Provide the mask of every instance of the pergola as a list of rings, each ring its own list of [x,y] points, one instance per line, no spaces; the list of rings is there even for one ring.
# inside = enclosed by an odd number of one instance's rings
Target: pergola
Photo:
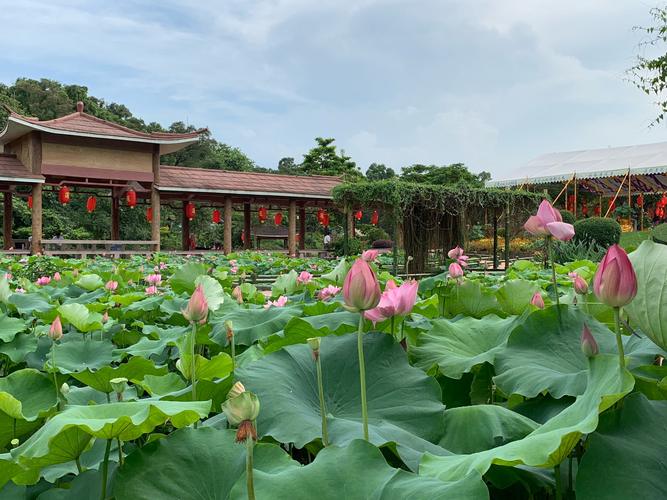
[[[314,176],[292,176],[206,169],[160,165],[160,157],[196,143],[204,130],[181,134],[139,132],[85,113],[83,103],[79,102],[75,113],[51,120],[40,120],[15,113],[10,108],[6,127],[0,134],[0,189],[4,194],[4,250],[13,249],[12,232],[12,198],[18,186],[29,186],[32,221],[32,253],[41,253],[47,242],[42,236],[42,199],[45,185],[55,190],[67,186],[111,190],[111,239],[94,242],[116,245],[133,244],[148,244],[153,251],[160,251],[160,206],[175,201],[183,206],[183,250],[188,250],[190,237],[187,204],[197,202],[221,207],[224,213],[224,253],[232,252],[232,214],[235,206],[242,206],[244,215],[245,248],[251,248],[251,205],[256,204],[288,208],[288,249],[291,255],[297,253],[297,210],[299,214],[301,249],[305,241],[305,220],[307,207],[332,207],[332,189],[342,181],[336,177]],[[151,207],[151,241],[120,241],[120,206],[124,197],[130,190]]]

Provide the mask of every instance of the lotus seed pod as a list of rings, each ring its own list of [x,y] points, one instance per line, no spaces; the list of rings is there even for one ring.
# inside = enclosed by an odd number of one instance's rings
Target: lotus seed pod
[[[127,385],[128,379],[123,377],[118,377],[120,378],[116,378],[109,380],[110,384],[113,389],[117,394],[121,394],[127,389]]]
[[[70,392],[70,388],[68,384],[67,383],[63,383],[61,386],[60,390],[61,394],[66,395]]]
[[[10,442],[11,446],[14,447],[18,446],[20,442],[19,439],[15,438],[13,438]]]
[[[258,398],[251,392],[245,391],[239,395],[225,401],[222,406],[223,411],[227,419],[230,424],[236,426],[245,421],[254,421],[258,416],[260,408],[260,404]]]
[[[319,337],[315,337],[313,338],[309,338],[308,337],[307,342],[310,348],[314,351],[318,351],[320,350],[321,338]]]

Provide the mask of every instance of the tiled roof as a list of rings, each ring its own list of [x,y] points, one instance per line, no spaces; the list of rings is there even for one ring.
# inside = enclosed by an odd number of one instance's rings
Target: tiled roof
[[[11,154],[0,153],[0,180],[22,179],[26,182],[44,182],[44,177],[38,174],[34,174],[31,172],[19,161],[15,155]]]
[[[199,192],[280,196],[280,195],[309,198],[331,199],[333,187],[343,183],[339,177],[327,176],[295,176],[253,172],[244,172],[169,166],[160,166],[160,190],[167,191]]]

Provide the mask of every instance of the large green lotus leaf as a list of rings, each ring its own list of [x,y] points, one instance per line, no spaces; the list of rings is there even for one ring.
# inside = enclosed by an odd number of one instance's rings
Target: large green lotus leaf
[[[31,433],[42,425],[43,421],[42,419],[38,419],[31,421],[20,419],[16,419],[12,417],[4,412],[0,411],[0,448],[4,448],[15,438],[20,438]],[[55,400],[55,393],[54,395],[54,402]]]
[[[181,402],[167,401],[141,400],[89,406],[70,406],[49,420],[23,444],[11,450],[11,454],[19,463],[27,468],[41,468],[48,465],[65,462],[76,459],[86,448],[92,438],[107,439],[118,438],[122,441],[129,441],[154,430],[156,426],[164,424],[167,420],[176,428],[184,427],[208,415],[211,405],[210,401]]]
[[[346,275],[350,267],[345,258],[342,258],[341,260],[332,271],[321,276],[321,280],[326,280],[330,282],[335,285],[342,286]]]
[[[597,431],[588,438],[586,451],[578,470],[576,485],[577,499],[614,500],[623,500],[635,498],[657,499],[667,497],[667,456],[665,452],[665,441],[667,434],[667,401],[649,401],[643,394],[635,393],[625,399],[621,408],[602,416]]]
[[[38,338],[32,334],[19,334],[10,342],[6,342],[0,343],[0,353],[4,354],[10,358],[12,362],[17,363],[23,362],[28,354],[35,352],[38,348]]]
[[[253,309],[242,309],[226,315],[220,319],[213,321],[212,339],[220,345],[227,345],[226,332],[224,322],[228,320],[232,321],[236,345],[249,346],[261,339],[266,338],[282,330],[292,317],[301,315],[302,306],[298,305],[286,307],[276,307]]]
[[[123,310],[126,317],[142,317],[144,313],[159,310],[162,303],[165,300],[163,296],[159,295],[152,296],[149,296],[142,300],[132,303]]]
[[[616,353],[615,336],[607,327],[585,314],[578,308],[561,305],[559,310],[556,306],[534,311],[515,327],[510,336],[504,349],[496,355],[494,363],[497,375],[494,380],[499,389],[508,395],[519,394],[530,398],[547,391],[557,399],[565,395],[575,396],[583,393],[586,386],[588,359],[581,350],[581,334],[585,321],[600,347],[600,352]]]
[[[22,500],[26,497],[17,495],[25,492],[25,488],[14,488],[14,483],[7,484],[9,481],[23,470],[21,466],[17,464],[9,453],[0,454],[0,496],[3,498]],[[13,497],[9,496],[9,495],[16,491],[17,496]],[[11,493],[7,490],[13,491]]]
[[[120,304],[123,306],[127,306],[135,302],[137,302],[146,298],[145,293],[139,292],[131,292],[126,294],[118,295],[112,295],[111,300],[113,303]]]
[[[99,391],[107,393],[114,392],[109,380],[123,377],[134,383],[143,380],[144,376],[149,375],[162,375],[166,374],[168,370],[166,366],[162,367],[156,367],[152,361],[144,358],[135,356],[126,363],[123,363],[115,367],[108,366],[104,366],[96,371],[88,370],[72,374],[73,377],[83,383]]]
[[[91,291],[104,286],[104,281],[99,275],[95,274],[83,274],[75,283],[75,285],[86,290]]]
[[[454,453],[461,454],[473,453],[490,449],[523,438],[538,428],[539,424],[524,416],[498,405],[475,405],[448,409],[445,413],[445,429],[443,437],[439,442],[442,447]]]
[[[212,380],[218,378],[226,378],[233,370],[233,364],[231,358],[227,353],[222,352],[217,355],[209,359],[197,354],[195,356],[195,371],[197,376],[197,380]],[[191,380],[191,371],[192,355],[183,353],[176,366],[186,379]]]
[[[14,293],[9,298],[9,303],[14,305],[20,314],[29,316],[35,313],[46,313],[52,310],[55,306],[48,302],[46,298],[37,293]]]
[[[534,294],[539,288],[534,281],[530,281],[517,279],[518,280],[510,280],[504,283],[496,292],[496,296],[499,303],[505,313],[512,315],[520,315],[531,306],[530,302]]]
[[[291,269],[289,273],[280,275],[275,281],[272,287],[272,292],[273,296],[287,295],[291,295],[297,290],[298,286],[297,279],[298,275],[295,270]]]
[[[176,392],[186,388],[186,384],[180,376],[174,372],[170,372],[165,375],[161,376],[146,375],[138,384],[152,396],[160,396]]]
[[[617,356],[600,354],[592,359],[585,392],[576,398],[575,402],[522,439],[488,450],[465,455],[435,456],[429,453],[424,455],[419,468],[421,474],[437,477],[444,480],[449,480],[466,475],[473,471],[484,474],[492,464],[511,466],[519,464],[540,467],[552,467],[564,460],[583,435],[593,432],[597,427],[600,413],[622,398],[632,390],[634,380],[627,370],[620,371]]]
[[[110,364],[114,358],[113,354],[114,346],[111,341],[107,340],[86,339],[72,334],[64,335],[62,342],[54,345],[51,349],[55,349],[55,360],[58,371],[65,374],[80,372],[90,369],[99,369]],[[48,362],[50,366],[51,361],[51,355],[49,353]]]
[[[117,396],[97,390],[87,386],[79,387],[75,386],[71,386],[65,397],[69,405],[82,405],[105,404],[117,400]],[[136,386],[128,385],[122,394],[122,400],[125,401],[134,400],[138,399]]]
[[[516,322],[516,317],[501,318],[492,314],[479,319],[468,317],[464,317],[455,321],[442,318],[433,320],[431,330],[419,333],[415,345],[410,345],[409,352],[416,365],[426,371],[430,371],[432,367],[437,366],[440,372],[448,377],[459,379],[465,373],[470,372],[474,366],[487,362],[493,364],[496,354],[504,349],[508,338]]]
[[[104,305],[100,304],[95,304],[99,299],[107,295],[107,291],[102,288],[89,292],[81,293],[81,289],[74,287],[67,287],[73,289],[80,292],[67,297],[63,301],[64,304],[75,303],[84,304],[88,304],[94,307],[100,306],[105,307]]]
[[[20,318],[16,318],[10,317],[6,315],[2,315],[0,318],[0,339],[4,342],[11,342],[15,338],[16,334],[24,331],[27,327],[26,322]]]
[[[644,394],[650,399],[667,399],[667,365],[660,366],[656,365],[649,365],[647,366],[641,366],[632,370],[635,380],[636,388]]]
[[[460,314],[477,318],[481,318],[489,314],[502,314],[502,310],[493,291],[484,289],[479,283],[468,280],[466,280],[460,285],[456,285],[451,288],[450,292],[445,301],[445,306],[448,316],[456,316]]]
[[[216,279],[205,275],[196,277],[195,284],[197,286],[201,285],[210,311],[216,311],[222,304],[224,300],[224,292],[222,286]]]
[[[640,245],[638,249],[629,255],[637,276],[637,294],[633,301],[624,308],[634,323],[660,347],[667,350],[667,246],[647,240]]]
[[[228,499],[233,486],[245,473],[246,446],[235,443],[235,430],[219,430],[209,427],[197,429],[181,429],[168,437],[149,444],[128,456],[123,467],[118,471],[114,482],[113,493],[117,499],[153,500],[158,499],[178,499],[221,500]],[[262,471],[273,474],[300,468],[299,464],[291,460],[288,454],[276,445],[259,443],[254,447],[254,473]],[[264,497],[258,494],[258,498],[273,498],[272,494]]]
[[[0,279],[0,302],[7,304],[9,298],[12,293],[10,289],[8,281],[6,277],[3,275]]]
[[[37,370],[28,368],[16,371],[0,379],[0,410],[6,413],[13,418],[33,421],[44,415],[52,408],[57,405],[53,380]]]
[[[148,337],[143,337],[136,343],[126,348],[115,351],[117,353],[123,353],[135,356],[149,357],[161,354],[167,346],[175,346],[179,339],[185,336],[190,329],[189,327],[177,327],[161,328],[155,325],[148,325],[143,328],[143,333],[149,335]]]
[[[59,481],[57,486],[50,489],[39,495],[38,500],[99,500],[101,493],[102,474],[99,470],[89,469],[82,473],[72,477],[71,482]],[[107,492],[110,490],[117,464],[110,461],[107,480]]]
[[[221,412],[221,404],[226,400],[233,383],[232,377],[225,377],[227,378],[212,380],[198,380],[196,395],[198,401],[211,401],[212,405],[212,411]],[[191,384],[182,389],[163,394],[157,396],[160,400],[188,402],[192,401]]]
[[[207,274],[207,265],[200,263],[191,262],[178,268],[176,272],[170,278],[169,282],[173,291],[178,294],[183,293],[192,294],[196,286],[195,281],[199,276]]]
[[[74,326],[78,330],[81,332],[89,332],[95,330],[100,330],[102,327],[102,315],[98,313],[92,312],[83,304],[75,303],[63,304],[57,309],[63,319]]]
[[[285,326],[284,330],[268,338],[264,347],[264,352],[267,354],[278,350],[287,345],[303,343],[309,338],[326,336],[333,334],[339,335],[356,331],[358,327],[359,319],[359,314],[347,311],[325,313],[318,316],[299,317],[293,316]]]
[[[423,450],[446,453],[446,451],[432,444],[440,439],[443,430],[441,394],[437,382],[422,371],[409,365],[404,350],[387,334],[369,333],[364,336],[364,341],[370,441],[377,445],[396,442],[398,453],[409,466],[414,467]],[[257,422],[260,434],[271,436],[281,442],[293,442],[298,448],[321,437],[321,420],[315,366],[310,348],[305,345],[292,345],[236,370],[236,377],[259,396],[262,406]],[[329,438],[332,444],[344,445],[362,435],[361,412],[356,334],[323,338],[320,351],[323,375],[324,396],[327,409]]]
[[[254,471],[255,489],[257,498],[269,498],[273,500],[310,500],[314,498],[321,500],[362,499],[403,500],[407,498],[423,499],[450,498],[460,500],[476,500],[488,498],[488,491],[480,475],[474,472],[451,481],[443,481],[415,474],[389,466],[378,449],[365,441],[357,439],[343,447],[332,446],[322,450],[311,464],[304,467],[294,467],[271,471]],[[245,481],[238,481],[232,492],[232,498],[247,498]]]

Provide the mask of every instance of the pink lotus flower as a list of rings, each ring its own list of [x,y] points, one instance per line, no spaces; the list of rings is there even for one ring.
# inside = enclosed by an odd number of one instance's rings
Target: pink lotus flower
[[[530,302],[532,305],[540,309],[544,309],[545,305],[543,298],[539,291],[538,291],[536,292],[535,292]]]
[[[198,285],[190,298],[187,307],[182,312],[183,316],[192,323],[205,323],[208,313],[208,305],[202,286]]]
[[[155,274],[150,274],[146,276],[145,281],[150,284],[153,285],[157,286],[161,285],[162,281],[162,276],[157,273],[153,273]]]
[[[148,295],[155,295],[159,292],[157,287],[153,285],[151,285],[145,289],[145,293]]]
[[[265,309],[268,309],[273,306],[274,307],[283,307],[287,304],[288,300],[286,296],[280,296],[279,298],[274,301],[269,300],[264,306]]]
[[[51,325],[48,334],[49,337],[54,341],[60,340],[63,336],[62,324],[61,321],[60,316],[56,316]]]
[[[374,272],[369,265],[367,261],[362,258],[358,258],[354,263],[345,278],[343,288],[344,301],[348,309],[355,311],[366,311],[372,309],[378,305],[381,297],[381,293],[379,284]]]
[[[106,289],[109,291],[114,291],[116,290],[118,286],[118,282],[117,281],[109,280],[105,285],[105,289]]]
[[[312,280],[313,276],[310,272],[306,271],[302,271],[297,278],[297,283],[305,285],[306,284],[310,283]]]
[[[339,293],[341,289],[342,288],[332,285],[328,285],[328,286],[319,291],[318,298],[323,301],[333,297]]]
[[[561,241],[569,241],[575,235],[574,228],[571,224],[562,222],[562,217],[559,211],[554,208],[547,200],[543,200],[540,204],[536,215],[530,216],[524,225],[525,230],[532,234],[537,235],[550,235]]]
[[[599,347],[588,326],[584,322],[581,338],[581,348],[583,353],[589,358],[595,356],[599,353]]]
[[[618,244],[614,244],[608,250],[598,267],[594,280],[594,292],[598,299],[605,304],[612,307],[623,307],[633,300],[637,292],[637,278],[633,267],[625,251]]]
[[[159,265],[159,269],[162,270],[167,269],[167,267],[168,267],[166,263],[162,262],[160,262]]]
[[[233,266],[233,267],[230,268],[230,272],[233,274],[237,274],[238,272],[238,267]]]
[[[56,281],[61,281],[61,276],[59,272],[55,272],[53,276],[53,280]]]
[[[51,282],[51,278],[48,276],[42,276],[36,280],[36,284],[39,286],[43,286],[47,285]]]
[[[21,288],[22,287],[18,287],[15,289],[15,293],[25,293],[25,289]]]
[[[448,257],[455,260],[460,266],[464,267],[468,267],[468,262],[469,257],[464,254],[464,249],[459,246],[454,247],[456,248],[451,249],[448,253]]]
[[[12,280],[13,276],[11,273],[5,273],[4,277],[7,281]]]
[[[232,267],[236,267],[237,265],[237,260],[235,259],[233,259],[229,261],[230,266]]]
[[[382,295],[378,306],[366,312],[365,317],[372,321],[374,325],[381,321],[388,319],[394,316],[406,316],[411,313],[417,298],[418,284],[415,280],[406,281],[398,287],[393,280],[389,280]]]
[[[461,266],[458,262],[454,262],[449,265],[449,269],[448,270],[449,274],[452,279],[456,279],[461,278],[464,274],[463,268]]]
[[[378,257],[379,253],[379,251],[374,249],[371,249],[364,251],[361,256],[361,258],[367,262],[371,262],[375,261]]]

